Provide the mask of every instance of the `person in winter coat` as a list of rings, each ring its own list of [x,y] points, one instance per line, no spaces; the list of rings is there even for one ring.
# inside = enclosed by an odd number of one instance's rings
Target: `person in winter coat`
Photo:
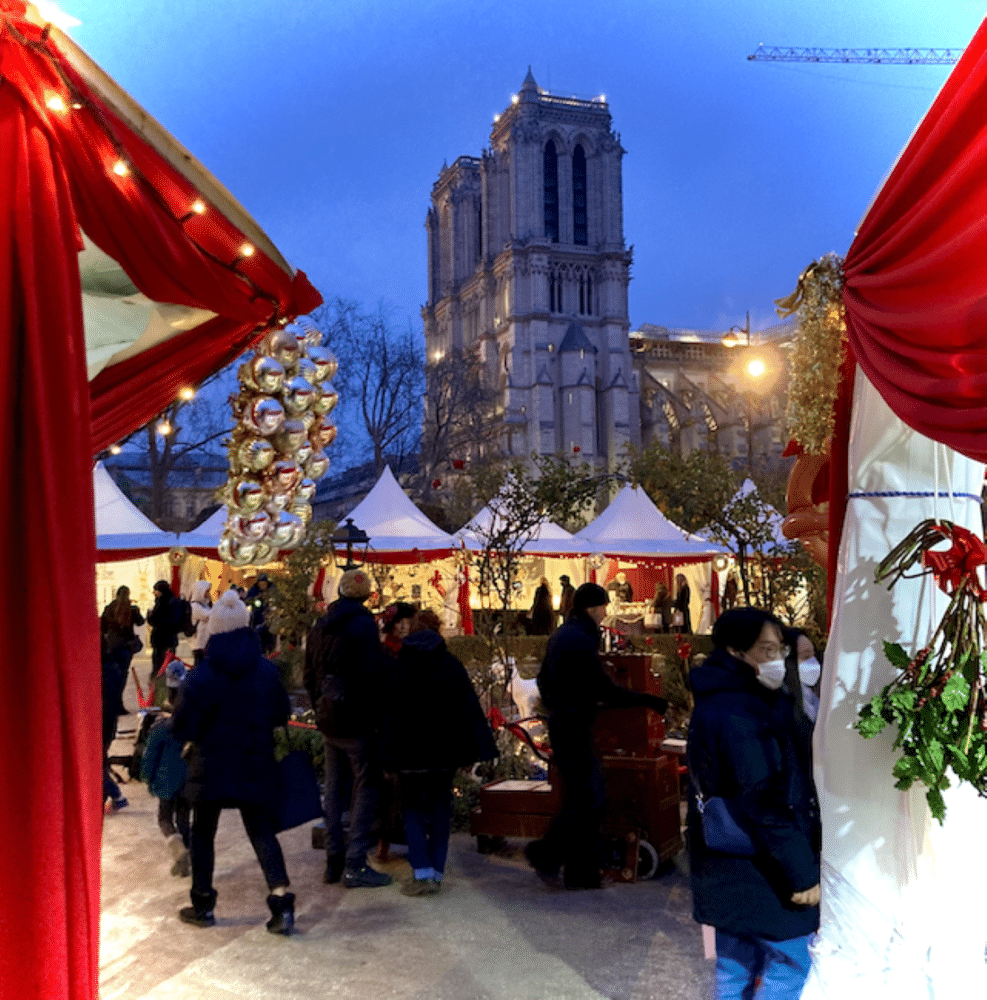
[[[310,631],[307,641],[304,680],[324,740],[326,775],[325,791],[327,860],[324,881],[331,884],[342,880],[348,888],[385,886],[393,882],[390,876],[367,865],[367,853],[373,843],[382,778],[380,759],[379,731],[388,672],[375,618],[364,605],[372,591],[370,577],[361,568],[344,571],[338,586],[339,597]],[[350,815],[348,844],[344,839],[342,815],[348,806]],[[353,792],[346,799],[349,778]]]
[[[398,601],[388,606],[383,613],[381,632],[384,652],[393,659],[397,659],[405,638],[410,633],[417,610],[415,606],[406,602]]]
[[[652,606],[654,613],[658,615],[658,622],[657,631],[667,633],[670,629],[672,618],[673,601],[667,585],[663,581],[657,584]]]
[[[167,581],[159,579],[153,586],[154,604],[147,614],[147,621],[150,627],[149,641],[152,651],[152,667],[148,685],[153,687],[153,681],[160,669],[168,651],[175,653],[177,649],[179,631],[181,624],[181,606]]]
[[[550,635],[555,629],[557,622],[557,615],[553,606],[552,593],[547,578],[542,577],[540,583],[535,592],[530,614],[530,635]]]
[[[575,590],[568,575],[561,575],[559,579],[560,585],[560,594],[559,615],[563,623],[567,620],[572,610]]]
[[[171,730],[171,712],[166,709],[152,725],[141,757],[140,778],[146,783],[151,794],[158,798],[158,825],[166,841],[173,860],[171,875],[186,877],[191,873],[191,863],[188,849],[190,842],[190,805],[185,793],[185,783],[188,767],[182,755],[182,744],[173,737]],[[174,705],[178,690],[187,672],[181,660],[172,660],[167,667],[167,686],[170,706]]]
[[[724,612],[713,626],[714,651],[689,674],[696,705],[690,722],[687,755],[694,786],[689,805],[689,847],[695,920],[716,928],[718,998],[751,998],[759,978],[758,998],[799,997],[810,966],[808,944],[819,923],[820,829],[814,786],[794,722],[793,702],[783,689],[786,654],[781,623],[766,611],[744,607]],[[695,785],[703,798],[722,797],[732,818],[751,839],[755,854],[748,858],[711,849],[705,844]]]
[[[245,602],[250,610],[250,624],[257,632],[260,638],[263,652],[267,655],[274,650],[276,643],[276,638],[270,629],[270,616],[274,591],[266,574],[261,573],[257,578],[255,582],[246,593]]]
[[[453,780],[456,769],[498,756],[492,733],[469,677],[461,662],[449,652],[439,632],[440,622],[436,613],[426,609],[417,614],[412,630],[402,646],[392,687],[383,750],[385,771],[397,772],[408,852],[413,877],[402,886],[403,895],[420,896],[439,892],[443,878],[450,834]],[[426,690],[432,717],[441,723],[433,726],[423,725],[420,717],[411,710]]]
[[[573,611],[568,621],[549,640],[537,681],[544,708],[549,712],[548,728],[553,757],[562,781],[562,808],[543,839],[530,842],[525,851],[528,861],[543,879],[553,879],[564,865],[564,886],[574,889],[600,887],[600,833],[604,800],[604,791],[601,764],[595,750],[591,731],[599,703],[616,707],[645,706],[664,714],[668,707],[666,699],[617,686],[605,672],[599,653],[601,635],[599,626],[607,611],[608,591],[595,583],[585,583],[576,590]]]
[[[128,675],[132,658],[139,647],[139,640],[134,630],[136,626],[143,625],[145,620],[137,606],[131,602],[129,588],[121,585],[116,592],[115,600],[106,606],[100,619],[103,648],[105,653],[115,659],[119,667],[124,687]],[[120,714],[123,714],[122,700],[119,706]],[[124,691],[121,685],[120,695]]]
[[[198,666],[204,657],[204,649],[209,636],[208,625],[212,607],[210,580],[200,580],[195,583],[190,600],[191,620],[196,632],[191,638],[190,644],[193,652],[193,665]]]
[[[690,606],[691,596],[691,591],[685,576],[681,573],[676,575],[676,590],[672,608],[681,618],[680,624],[675,626],[672,631],[685,634],[692,634],[692,627]]]
[[[109,757],[109,750],[116,734],[122,692],[126,677],[122,674],[119,659],[107,652],[105,640],[101,640],[101,723],[103,758],[103,772],[102,789],[103,807],[105,815],[112,815],[128,806],[128,801],[123,795],[111,772]]]
[[[180,910],[180,919],[200,927],[213,926],[216,892],[213,886],[214,840],[222,808],[238,808],[270,891],[267,900],[272,915],[266,926],[271,933],[288,934],[293,930],[295,896],[287,891],[289,884],[282,851],[276,837],[274,809],[278,794],[273,729],[287,724],[290,704],[275,666],[263,657],[256,632],[249,627],[249,611],[232,592],[225,593],[213,607],[204,660],[185,678],[172,720],[172,735],[183,745],[189,766],[185,792],[193,807],[190,846],[192,875],[191,906]]]

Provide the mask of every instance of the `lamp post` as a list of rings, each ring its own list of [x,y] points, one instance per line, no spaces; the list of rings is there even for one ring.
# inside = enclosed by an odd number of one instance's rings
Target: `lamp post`
[[[356,568],[366,563],[367,554],[370,538],[360,528],[356,526],[351,518],[347,518],[344,525],[336,529],[331,537],[334,544],[334,553],[336,545],[346,545],[346,563],[342,564],[334,557],[336,567],[344,571]],[[353,560],[353,548],[363,545],[363,558],[358,562]]]
[[[753,451],[754,445],[753,422],[752,388],[739,390],[744,402],[748,476],[753,477]],[[733,325],[721,341],[728,348],[743,346],[749,350],[751,346],[750,312],[746,311],[746,324],[742,327]],[[767,373],[767,366],[762,358],[751,356],[743,366],[743,374],[751,380],[758,380]]]

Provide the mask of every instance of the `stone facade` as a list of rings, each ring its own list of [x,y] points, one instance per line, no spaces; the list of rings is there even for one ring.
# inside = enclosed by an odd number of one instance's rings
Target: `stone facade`
[[[494,122],[489,146],[480,157],[463,156],[444,168],[433,188],[428,216],[428,302],[423,309],[428,365],[451,352],[476,351],[497,397],[497,419],[503,423],[503,450],[514,455],[567,453],[602,467],[615,467],[628,443],[640,443],[639,396],[629,343],[628,290],[631,256],[623,237],[621,167],[623,152],[606,101],[558,97],[541,90],[529,72],[518,95]]]

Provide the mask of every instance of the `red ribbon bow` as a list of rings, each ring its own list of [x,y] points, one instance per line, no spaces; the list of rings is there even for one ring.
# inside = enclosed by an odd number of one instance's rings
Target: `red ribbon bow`
[[[987,600],[987,591],[980,587],[976,575],[977,566],[987,565],[987,546],[984,541],[965,528],[953,525],[936,525],[935,529],[945,537],[952,540],[952,546],[946,551],[927,551],[923,553],[922,562],[924,566],[930,568],[938,585],[945,593],[952,595],[956,589],[967,577],[981,601]]]

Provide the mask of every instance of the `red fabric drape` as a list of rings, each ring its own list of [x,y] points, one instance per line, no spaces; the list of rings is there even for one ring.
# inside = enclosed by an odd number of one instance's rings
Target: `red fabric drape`
[[[845,299],[849,342],[860,366],[894,412],[910,427],[979,461],[987,461],[987,120],[987,22],[983,23],[887,180],[862,224],[845,260]]]
[[[0,922],[0,996],[44,1000],[96,997],[101,813],[101,759],[99,715],[91,707],[100,703],[94,559],[95,539],[88,390],[74,220],[67,178],[55,149],[18,91],[0,84],[0,384],[7,414],[0,424],[0,511],[7,571],[0,579],[0,601],[11,617],[5,637],[3,696],[0,700]]]
[[[189,182],[114,116],[75,76],[40,29],[23,20],[23,3],[0,0],[0,379],[8,416],[0,425],[4,553],[11,568],[0,587],[1,605],[17,615],[7,636],[4,698],[0,700],[0,755],[5,763],[0,802],[0,996],[32,1000],[92,1000],[97,991],[101,801],[101,729],[90,708],[100,700],[91,455],[159,413],[183,385],[197,382],[248,346],[271,322],[313,309],[321,299],[300,272],[293,278],[260,251],[231,266],[246,240],[216,209],[184,220],[198,194]],[[202,326],[103,372],[88,386],[77,258],[81,228],[119,263],[149,299],[208,309],[218,315]],[[130,164],[125,178],[111,172],[118,158]],[[63,111],[48,106],[55,96],[63,98]]]

